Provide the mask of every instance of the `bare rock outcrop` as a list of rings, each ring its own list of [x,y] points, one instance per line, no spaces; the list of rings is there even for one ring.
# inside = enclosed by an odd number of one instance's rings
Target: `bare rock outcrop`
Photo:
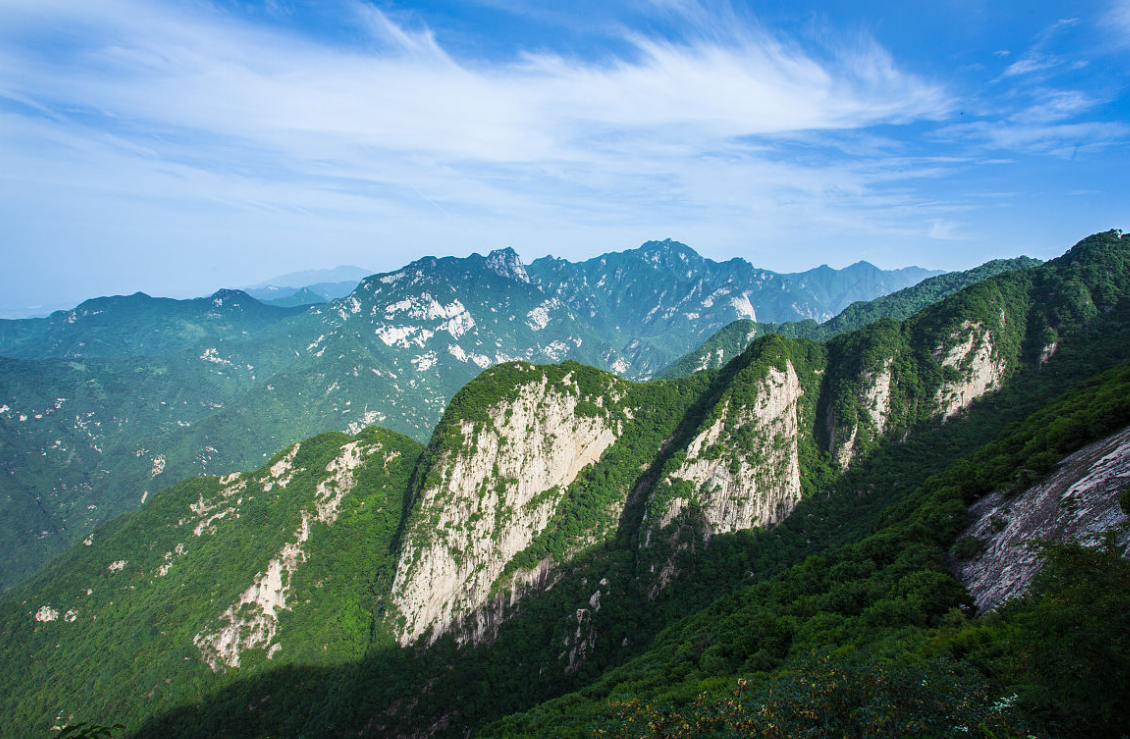
[[[477,623],[474,614],[491,602],[491,588],[508,563],[545,529],[568,487],[586,466],[595,463],[620,434],[616,425],[600,415],[577,415],[579,393],[571,390],[569,375],[558,385],[550,385],[546,376],[540,375],[518,388],[516,396],[487,409],[488,422],[463,422],[460,429],[464,443],[444,452],[427,475],[414,503],[413,519],[403,543],[392,591],[392,602],[401,620],[396,626],[400,643],[407,646],[429,632],[431,641],[452,630],[460,641],[476,640],[488,634],[491,618],[485,617]],[[511,585],[517,598],[529,582],[544,581],[545,571],[520,574]]]
[[[857,402],[864,415],[846,431],[838,428],[835,410],[831,404],[828,408],[826,423],[829,441],[829,452],[842,470],[847,468],[856,454],[856,443],[860,428],[860,421],[868,424],[875,438],[886,432],[890,407],[893,359],[887,359],[879,370],[873,371],[864,370],[859,377],[860,385],[856,395]]]
[[[969,589],[979,610],[984,612],[1025,591],[1040,566],[1038,551],[1031,545],[1041,541],[1097,544],[1105,533],[1128,520],[1118,503],[1119,492],[1130,482],[1130,427],[1120,432],[1084,448],[1065,458],[1045,480],[1017,495],[1007,496],[997,493],[985,497],[971,507],[970,513],[977,518],[964,535],[978,538],[983,548],[979,555],[956,566],[957,574]],[[1130,533],[1121,539],[1124,555],[1130,554]]]
[[[944,382],[937,392],[936,400],[944,420],[949,420],[988,392],[999,389],[1006,368],[1003,360],[994,357],[994,349],[992,333],[984,328],[982,323],[965,321],[953,338],[960,339],[964,333],[964,339],[947,350],[939,346],[935,351],[935,356],[944,367],[956,369],[961,375],[959,380]]]
[[[802,391],[797,375],[790,361],[783,371],[771,367],[758,388],[755,402],[750,406],[735,409],[729,401],[716,421],[697,435],[688,447],[685,462],[670,475],[670,479],[690,482],[696,488],[700,509],[713,535],[778,523],[792,511],[801,496],[797,407]],[[657,527],[664,527],[682,510],[685,500],[675,497]],[[736,441],[734,431],[744,426],[744,444]]]
[[[198,633],[193,640],[203,660],[215,671],[239,667],[242,653],[250,649],[265,649],[269,659],[282,647],[275,640],[279,624],[279,612],[293,607],[289,600],[292,576],[301,564],[307,560],[306,546],[314,523],[330,526],[336,522],[341,502],[356,484],[355,470],[370,456],[382,448],[380,444],[363,444],[355,440],[342,446],[339,455],[325,467],[327,476],[316,486],[313,510],[302,510],[299,526],[263,571],[257,574],[254,581],[230,607],[226,609],[212,625]],[[276,484],[284,487],[291,476],[291,466],[299,445],[295,445],[288,455],[270,469],[266,477],[257,481],[261,490],[268,491]],[[231,499],[233,487],[229,486],[222,497]],[[237,491],[246,490],[247,480],[241,480]],[[385,457],[385,464],[398,452]],[[204,504],[202,498],[193,511]],[[242,499],[230,507],[234,511]]]

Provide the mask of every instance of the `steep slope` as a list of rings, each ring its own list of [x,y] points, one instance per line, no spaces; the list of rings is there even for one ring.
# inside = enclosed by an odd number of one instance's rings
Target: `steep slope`
[[[352,295],[311,313],[318,325],[318,340],[303,352],[318,361],[299,362],[293,372],[328,371],[327,364],[339,368],[338,376],[355,371],[358,352],[372,358],[366,362],[389,389],[377,396],[383,401],[377,421],[420,438],[427,438],[453,393],[488,366],[512,360],[555,362],[572,359],[607,368],[619,367],[619,355],[559,301],[548,298],[529,281],[521,262],[512,250],[499,250],[484,256],[419,260],[396,272],[366,278]]]
[[[372,422],[426,440],[453,394],[486,367],[514,359],[537,362],[576,360],[624,375],[643,376],[652,371],[634,359],[651,350],[627,337],[628,326],[601,333],[613,325],[612,311],[636,310],[651,299],[660,312],[666,290],[635,291],[627,303],[622,289],[595,320],[571,307],[545,285],[536,285],[513,250],[499,250],[484,256],[420,260],[397,271],[364,279],[348,296],[306,309],[265,306],[240,291],[222,291],[205,300],[171,301],[139,295],[95,300],[47,319],[0,323],[0,352],[40,361],[0,365],[0,466],[10,473],[0,483],[0,591],[35,570],[63,548],[83,538],[92,525],[138,506],[154,488],[193,475],[230,472],[260,464],[272,451],[323,430],[356,431]],[[625,289],[667,279],[654,258],[634,259],[617,272]],[[842,295],[852,280],[846,273],[817,269],[801,281],[824,296]],[[762,273],[747,266],[727,273],[722,292],[756,293]],[[867,272],[865,291],[884,289],[891,275]],[[675,337],[677,354],[694,344],[693,332]],[[718,271],[687,248],[679,246],[681,256]],[[772,289],[787,284],[767,272]]]
[[[725,387],[714,398],[710,412],[702,418],[688,444],[666,462],[650,495],[643,527],[643,547],[668,552],[664,564],[653,562],[651,570],[659,573],[653,594],[675,576],[674,556],[695,543],[685,538],[684,523],[707,545],[714,535],[771,526],[785,520],[803,496],[801,457],[814,462],[819,453],[814,442],[815,415],[825,361],[824,349],[816,344],[791,342],[775,336],[757,341],[725,370]],[[811,477],[813,464],[808,464],[805,476]]]
[[[475,403],[473,413],[448,412],[438,430],[431,461],[422,468],[392,590],[392,603],[405,621],[400,639],[405,647],[429,631],[430,643],[486,607],[493,586],[511,561],[543,533],[581,472],[595,463],[619,437],[637,409],[621,406],[628,384],[577,364],[538,368],[528,365],[509,365],[493,369],[464,391],[464,395],[488,393],[491,386],[503,388],[503,397]],[[543,579],[548,561],[531,570],[512,573],[511,588],[520,590],[528,580]],[[457,396],[454,409],[471,406],[470,398]],[[574,541],[571,547],[584,547],[585,541]],[[477,638],[483,635],[480,627],[471,636]]]
[[[1064,543],[1079,542],[1092,547],[1102,543],[1108,532],[1117,530],[1128,514],[1119,506],[1119,496],[1130,481],[1130,427],[1081,449],[1062,460],[1038,484],[1018,492],[1014,489],[993,492],[970,507],[970,515],[975,519],[954,548],[962,559],[956,573],[968,588],[978,609],[984,612],[1024,593],[1040,569],[1042,560],[1031,542]],[[1031,460],[1035,467],[1019,470],[1017,483],[1037,478],[1056,455],[1045,453],[1041,458]],[[1123,556],[1130,556],[1130,529],[1114,539]]]
[[[773,324],[761,324],[748,319],[740,319],[728,324],[710,336],[701,346],[686,354],[667,368],[659,375],[659,379],[672,379],[689,376],[697,372],[709,369],[719,369],[744,352],[756,336],[772,332]]]
[[[185,300],[153,298],[143,293],[87,300],[71,311],[57,311],[45,319],[0,320],[0,356],[25,359],[60,358],[131,357],[164,355],[196,347],[204,342],[243,341],[261,337],[274,324],[302,312],[300,307],[268,306],[241,291],[221,290],[208,297]]]
[[[217,341],[218,347],[146,359],[21,360],[0,359],[0,491],[0,537],[4,554],[0,559],[0,588],[6,588],[46,562],[52,556],[82,539],[94,525],[141,505],[149,495],[179,479],[212,471],[226,472],[216,449],[253,465],[266,457],[245,425],[221,438],[196,435],[197,426],[256,386],[257,377],[269,376],[289,360],[255,342],[234,342],[229,350]]]
[[[360,659],[380,626],[379,603],[373,596],[380,572],[393,566],[392,549],[409,477],[422,447],[403,436],[371,428],[356,437],[330,433],[293,445],[255,472],[188,480],[156,494],[144,510],[104,525],[42,573],[7,594],[0,606],[4,628],[0,660],[7,675],[25,674],[22,686],[9,685],[0,700],[7,733],[14,727],[41,730],[79,709],[135,722],[140,716],[176,706],[190,696],[231,682],[228,673],[256,674],[285,665],[326,666]]]
[[[1027,735],[1047,727],[1060,736],[1117,736],[1128,717],[1119,686],[1109,685],[1110,678],[1130,674],[1130,660],[1116,646],[1127,642],[1130,563],[1116,561],[1124,549],[1090,554],[1068,551],[1066,567],[1060,554],[1054,578],[1044,579],[1035,598],[1019,603],[999,621],[967,621],[970,597],[948,571],[945,553],[963,530],[966,506],[994,488],[1010,488],[1016,475],[1098,439],[1096,447],[1118,446],[1130,418],[1130,371],[1124,364],[1049,404],[967,458],[926,479],[850,544],[820,553],[759,584],[742,583],[709,606],[665,630],[642,656],[604,675],[583,690],[488,726],[479,735],[494,737],[580,736],[587,728],[607,736],[634,737],[742,735],[763,736],[797,735],[830,736],[911,731],[931,736],[952,736],[955,719],[976,736]],[[1130,532],[1125,511],[1109,516],[1106,529],[1124,537]],[[1037,686],[1073,696],[1074,702],[1057,706]],[[1092,448],[1064,460],[1056,476],[1077,466],[1078,455],[1094,457]],[[1061,669],[1049,671],[1032,659],[1054,655]],[[832,512],[818,500],[805,513],[814,516]],[[1057,635],[1042,627],[1041,620],[1052,622]],[[1069,723],[1055,712],[1074,711]],[[1045,640],[1030,657],[1033,639]]]
[[[970,270],[948,273],[931,277],[916,284],[867,301],[854,302],[804,338],[816,340],[825,340],[845,332],[857,329],[882,318],[904,320],[928,306],[973,284],[1007,272],[1029,269],[1041,265],[1039,260],[1022,256],[1010,259],[993,260]]]
[[[355,431],[375,422],[426,440],[450,396],[485,367],[516,357],[554,361],[573,356],[595,364],[615,364],[618,356],[561,307],[530,286],[513,252],[464,259],[425,260],[390,275],[373,276],[347,298],[299,312],[271,308],[245,296],[219,295],[202,308],[197,301],[156,301],[158,317],[142,312],[129,314],[158,332],[160,311],[179,316],[190,310],[241,310],[251,305],[273,317],[292,316],[263,327],[252,341],[242,328],[238,337],[198,340],[191,350],[156,356],[27,361],[0,360],[0,467],[8,473],[0,483],[2,518],[0,525],[0,590],[10,586],[80,539],[97,523],[137,507],[157,488],[193,475],[229,472],[259,464],[276,449],[326,429]],[[59,347],[84,335],[71,327],[105,319],[101,313],[42,329],[60,332]],[[116,324],[108,317],[107,340],[135,324]],[[128,299],[127,303],[151,307],[152,299]]]

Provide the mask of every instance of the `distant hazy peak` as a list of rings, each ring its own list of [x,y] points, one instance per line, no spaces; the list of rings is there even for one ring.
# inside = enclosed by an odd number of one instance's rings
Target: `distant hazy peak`
[[[647,261],[668,266],[676,266],[680,268],[684,265],[691,262],[700,263],[706,261],[696,250],[681,242],[670,239],[659,241],[654,240],[646,242],[637,249],[630,252]]]
[[[503,249],[498,249],[490,252],[486,259],[486,268],[501,276],[525,283],[531,283],[530,278],[520,257],[510,246]]]
[[[372,270],[367,269],[353,265],[342,265],[329,269],[317,269],[295,272],[282,275],[248,286],[248,289],[258,289],[270,287],[288,287],[299,288],[319,283],[334,282],[359,281],[369,275],[374,274]]]
[[[226,288],[221,288],[207,298],[218,305],[224,302],[238,300],[245,300],[251,302],[259,302],[243,290]]]
[[[685,253],[689,255],[699,256],[695,250],[682,242],[668,238],[663,240],[650,240],[642,244],[636,251],[646,254],[659,253]]]

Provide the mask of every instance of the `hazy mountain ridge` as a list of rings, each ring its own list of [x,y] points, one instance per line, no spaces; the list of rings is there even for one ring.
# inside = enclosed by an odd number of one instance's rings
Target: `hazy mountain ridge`
[[[395,578],[387,566],[373,592],[379,602],[390,592],[397,609],[374,619],[381,648],[364,663],[384,680],[354,707],[346,696],[334,699],[335,711],[406,734],[428,727],[458,735],[472,717],[493,717],[593,679],[645,646],[647,637],[704,595],[721,596],[747,572],[757,581],[837,542],[870,534],[883,507],[907,495],[931,473],[951,465],[954,454],[972,451],[1073,384],[1128,358],[1130,327],[1130,257],[1121,237],[1110,232],[1087,239],[1063,257],[1035,270],[1009,273],[975,285],[902,323],[886,320],[823,344],[772,336],[760,339],[726,368],[678,381],[633,385],[580,364],[546,368],[510,363],[483,374],[457,393],[435,434],[413,484]],[[475,600],[447,599],[458,620],[443,630],[453,637],[487,628],[495,646],[454,655],[451,638],[441,639],[420,663],[406,661],[389,641],[411,642],[436,620],[397,622],[407,603],[392,583],[411,580],[413,553],[458,536],[478,515],[485,524],[468,551],[483,559],[454,564],[482,574]],[[1039,412],[1022,431],[1047,437],[1048,418],[1084,413],[1080,432],[1038,447],[1013,430],[1020,456],[952,473],[968,502],[1010,479],[1043,448],[1053,456],[1129,420],[1123,373],[1093,385],[1107,393]],[[698,639],[702,622],[731,607],[724,599],[671,635],[649,660],[665,664],[666,684],[697,684],[712,675],[733,674],[749,659],[772,668],[818,633],[801,631],[759,657],[758,644],[712,637],[700,650],[685,645]],[[563,477],[531,475],[527,492],[519,493],[511,471],[477,464],[475,440],[495,435],[500,450],[514,445],[515,465],[553,458],[551,444],[591,423],[612,433],[598,460]],[[784,498],[799,514],[751,539],[725,532],[775,520],[745,516],[739,506],[760,501],[732,497],[734,483],[775,486],[785,479],[804,495]],[[923,519],[897,536],[929,536],[944,548],[961,532],[952,500],[916,511],[926,493],[914,493],[890,521]],[[546,509],[517,545],[498,547],[500,502],[513,499],[516,514],[527,500]],[[562,720],[587,721],[593,700],[573,698],[583,711],[548,712],[512,723],[522,733],[559,731]],[[902,577],[884,564],[866,587],[880,622],[906,603],[905,593],[884,606],[883,593]],[[253,684],[217,694],[215,706],[202,708],[192,722],[223,720],[226,705],[247,719],[245,689],[259,695]],[[935,568],[922,576],[946,595],[928,604],[913,602],[933,619],[960,602],[960,589]],[[253,719],[320,733],[323,719],[268,706],[255,710]],[[769,405],[783,411],[791,426],[775,429],[748,422]],[[324,669],[309,677],[331,692],[343,677]],[[482,695],[483,681],[465,679],[478,671],[487,672],[494,697]],[[824,589],[844,578],[818,563]],[[741,564],[720,565],[750,542]],[[29,592],[51,578],[46,573],[18,591]],[[469,515],[451,519],[444,534],[443,516],[460,509]],[[610,674],[597,696],[625,678]],[[706,477],[695,471],[701,462],[714,465]],[[552,416],[559,419],[536,432],[533,428]],[[483,597],[507,601],[500,611]],[[201,723],[204,734],[223,725]],[[929,496],[950,489],[935,484]]]
[[[224,289],[204,298],[185,300],[151,297],[143,293],[90,299],[69,311],[58,311],[43,319],[0,320],[0,356],[23,359],[161,356],[185,350],[207,341],[246,341],[262,336],[275,324],[302,312],[301,308],[268,306],[241,291]]]
[[[781,322],[808,319],[827,320],[855,301],[884,295],[940,273],[917,268],[883,271],[863,261],[837,271],[825,265],[803,273],[783,274],[757,268],[739,257],[720,263],[702,257],[680,241],[649,241],[638,249],[607,254],[577,264],[546,256],[529,264],[531,279],[547,292],[560,298],[631,359],[626,375],[633,379],[647,379],[732,320],[744,318],[764,322]]]

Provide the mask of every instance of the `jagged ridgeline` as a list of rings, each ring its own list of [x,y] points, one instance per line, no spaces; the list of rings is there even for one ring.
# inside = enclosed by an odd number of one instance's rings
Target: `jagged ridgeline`
[[[1047,466],[1067,453],[1126,425],[1125,374],[1096,381],[1082,401],[1055,397],[1130,358],[1130,247],[1113,231],[1084,240],[1061,259],[980,282],[900,323],[888,319],[823,343],[774,335],[759,338],[727,366],[674,381],[635,383],[578,363],[540,366],[517,362],[492,367],[455,394],[426,450],[387,432],[320,437],[283,452],[255,474],[191,481],[161,493],[140,512],[108,524],[41,574],[3,597],[2,673],[13,676],[1,709],[32,735],[61,713],[131,723],[144,736],[329,736],[352,730],[381,735],[457,736],[570,691],[583,691],[490,730],[508,735],[583,735],[613,693],[683,701],[706,689],[728,692],[736,675],[764,682],[822,644],[838,650],[876,643],[861,627],[891,625],[885,637],[921,643],[964,598],[964,589],[945,569],[944,553],[963,532],[965,504]],[[955,469],[941,486],[923,483],[984,445],[1003,438],[1024,452],[999,461],[1000,449]],[[321,520],[350,468],[367,472],[335,506],[336,520]],[[220,536],[231,536],[201,568],[177,568]],[[871,566],[836,553],[873,535]],[[196,596],[182,607],[169,583],[192,574],[182,589]],[[280,485],[290,469],[311,475],[303,487]],[[300,502],[242,510],[303,491]],[[1060,428],[1050,420],[1070,412],[1076,420]],[[98,609],[81,601],[101,594]]]

